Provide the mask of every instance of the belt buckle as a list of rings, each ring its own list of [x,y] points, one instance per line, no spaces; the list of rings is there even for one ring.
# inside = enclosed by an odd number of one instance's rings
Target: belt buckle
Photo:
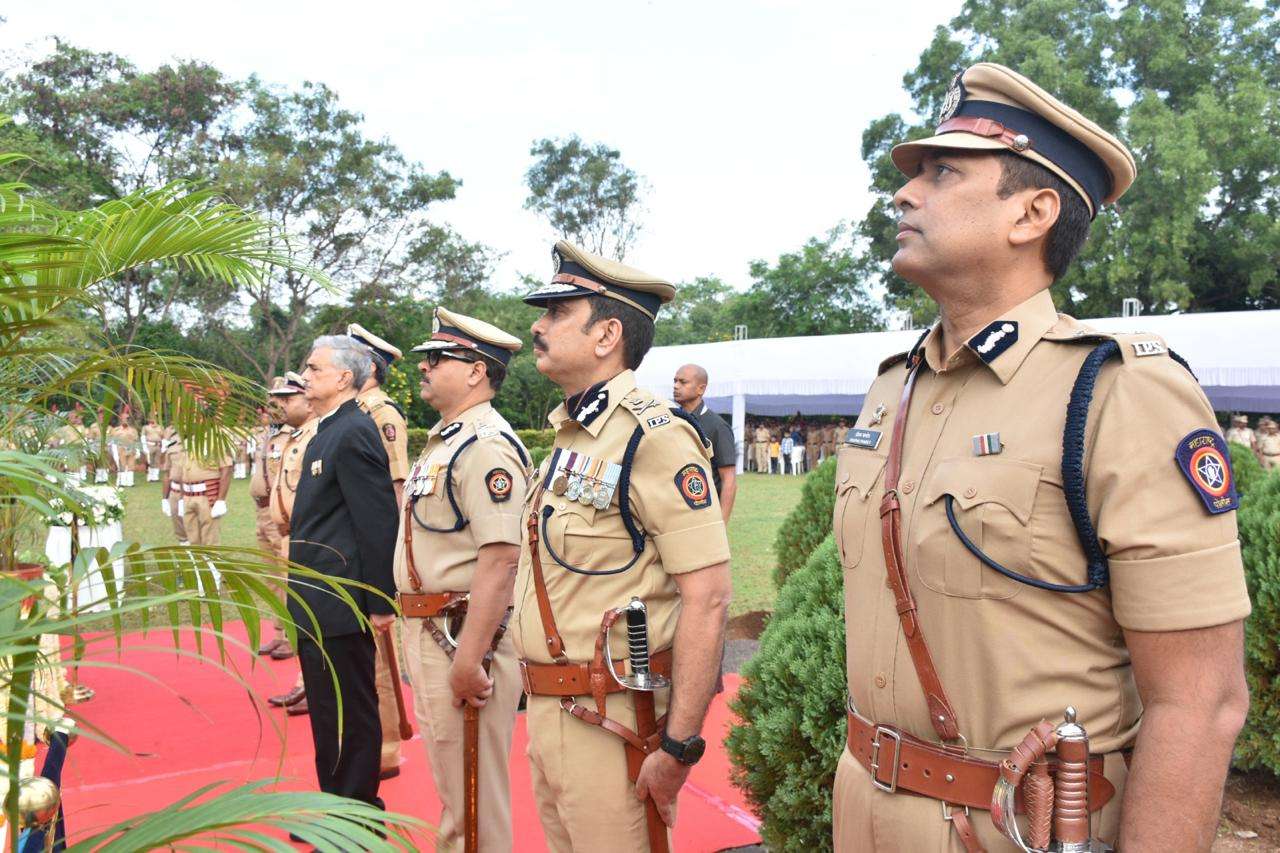
[[[942,811],[944,821],[952,821],[954,818],[950,810],[953,805],[958,806],[961,804],[951,804],[944,800],[940,800]],[[970,817],[970,807],[967,805],[963,805],[963,810],[966,817]]]
[[[872,748],[870,766],[872,771],[871,778],[872,784],[877,788],[887,793],[895,793],[898,786],[899,762],[902,740],[901,734],[888,726],[876,724],[871,744]],[[878,772],[880,768],[879,759],[882,736],[886,736],[894,740],[894,746],[892,760],[892,773],[888,784],[882,783],[878,778]]]

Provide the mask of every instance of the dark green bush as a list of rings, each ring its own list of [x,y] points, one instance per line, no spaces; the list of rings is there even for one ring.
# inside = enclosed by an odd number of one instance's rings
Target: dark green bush
[[[790,575],[805,565],[813,551],[832,531],[835,482],[835,458],[831,456],[806,476],[801,497],[779,530],[774,547],[777,560],[773,578],[776,588],[781,589]]]
[[[1238,455],[1232,447],[1238,482],[1246,483],[1238,516],[1246,578],[1254,610],[1246,623],[1245,664],[1251,704],[1248,718],[1236,745],[1235,764],[1242,769],[1265,768],[1280,776],[1280,474],[1264,472],[1254,461],[1254,472],[1237,456],[1252,455],[1243,447]]]
[[[743,722],[732,729],[725,742],[733,765],[732,779],[763,819],[762,834],[767,848],[776,851],[831,850],[832,793],[835,771],[845,738],[844,697],[846,687],[842,571],[833,538],[829,534],[782,588],[774,612],[763,633],[758,654],[743,668],[744,681],[731,708]]]
[[[552,446],[537,446],[528,449],[532,465],[536,467],[540,465],[552,451]]]
[[[538,457],[534,452],[536,448],[548,448],[553,444],[554,436],[554,430],[548,429],[520,429],[515,431],[516,435],[529,451],[531,456],[539,462],[548,454],[544,453]],[[426,444],[429,428],[409,428],[408,433],[408,454],[411,462],[417,458]]]
[[[1252,451],[1244,445],[1233,442],[1228,444],[1232,469],[1238,493],[1242,496],[1255,481],[1267,474]]]

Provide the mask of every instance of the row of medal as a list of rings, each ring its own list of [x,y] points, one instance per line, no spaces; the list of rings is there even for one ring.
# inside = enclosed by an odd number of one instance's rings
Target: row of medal
[[[553,493],[584,505],[590,505],[601,511],[608,507],[616,490],[623,468],[615,463],[594,459],[578,452],[557,448],[550,467],[549,487]]]
[[[424,465],[416,462],[410,473],[405,490],[408,496],[416,498],[436,493],[440,473],[448,466],[444,463],[433,463],[429,465]]]

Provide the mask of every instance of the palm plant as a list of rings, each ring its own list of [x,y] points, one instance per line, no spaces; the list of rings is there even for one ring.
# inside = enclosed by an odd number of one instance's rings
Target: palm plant
[[[251,427],[261,387],[180,354],[114,346],[90,319],[106,311],[101,288],[114,277],[143,264],[165,264],[224,283],[253,281],[280,266],[324,279],[271,247],[282,244],[266,223],[204,188],[182,183],[136,194],[86,211],[63,212],[28,196],[22,184],[0,183],[0,569],[13,569],[27,543],[40,538],[61,513],[92,514],[92,501],[61,473],[74,463],[65,449],[49,450],[46,439],[62,422],[51,407],[71,401],[90,411],[110,411],[121,400],[163,412],[200,454],[227,451],[236,434]],[[259,644],[262,620],[280,615],[293,643],[299,631],[315,636],[315,624],[294,626],[273,587],[281,566],[268,555],[247,548],[145,547],[126,542],[110,551],[84,548],[66,570],[50,572],[49,580],[26,580],[11,572],[0,573],[0,691],[8,695],[4,704],[8,789],[3,803],[11,850],[17,844],[19,771],[25,727],[57,727],[64,710],[61,697],[41,687],[40,675],[56,664],[39,651],[41,635],[87,633],[123,644],[127,614],[149,628],[171,631],[175,648],[180,646],[180,622],[196,627],[194,654],[221,666],[232,643],[222,626],[232,618],[245,623],[248,649]],[[263,781],[218,793],[204,788],[155,813],[142,815],[78,843],[72,849],[138,850],[164,846],[205,848],[218,839],[235,848],[292,849],[260,831],[262,827],[295,832],[317,843],[344,849],[377,849],[397,842],[406,845],[418,821],[330,795],[271,791]],[[67,607],[69,590],[95,567],[106,580],[105,607],[92,612]],[[326,588],[356,610],[349,590],[301,566],[290,566],[291,575]],[[122,749],[111,733],[84,727],[80,734]],[[214,648],[206,652],[201,633],[214,637]],[[0,153],[0,168],[20,158]],[[44,597],[47,583],[56,584],[58,596]],[[212,580],[215,568],[221,574],[221,595]]]

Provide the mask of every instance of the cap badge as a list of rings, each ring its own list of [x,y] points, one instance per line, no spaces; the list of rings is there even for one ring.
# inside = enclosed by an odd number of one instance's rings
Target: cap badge
[[[439,333],[441,325],[438,315],[434,315],[432,325],[432,334],[434,335]]]
[[[558,249],[553,248],[552,252],[553,262],[553,275],[560,273],[563,259],[561,254]]]
[[[944,122],[953,117],[961,104],[964,100],[967,93],[961,79],[963,72],[959,72],[955,76],[944,97],[939,116],[939,123]]]
[[[1024,134],[1017,134],[1012,141],[1012,146],[1015,151],[1020,152],[1026,151],[1030,147],[1031,143],[1029,137]]]

